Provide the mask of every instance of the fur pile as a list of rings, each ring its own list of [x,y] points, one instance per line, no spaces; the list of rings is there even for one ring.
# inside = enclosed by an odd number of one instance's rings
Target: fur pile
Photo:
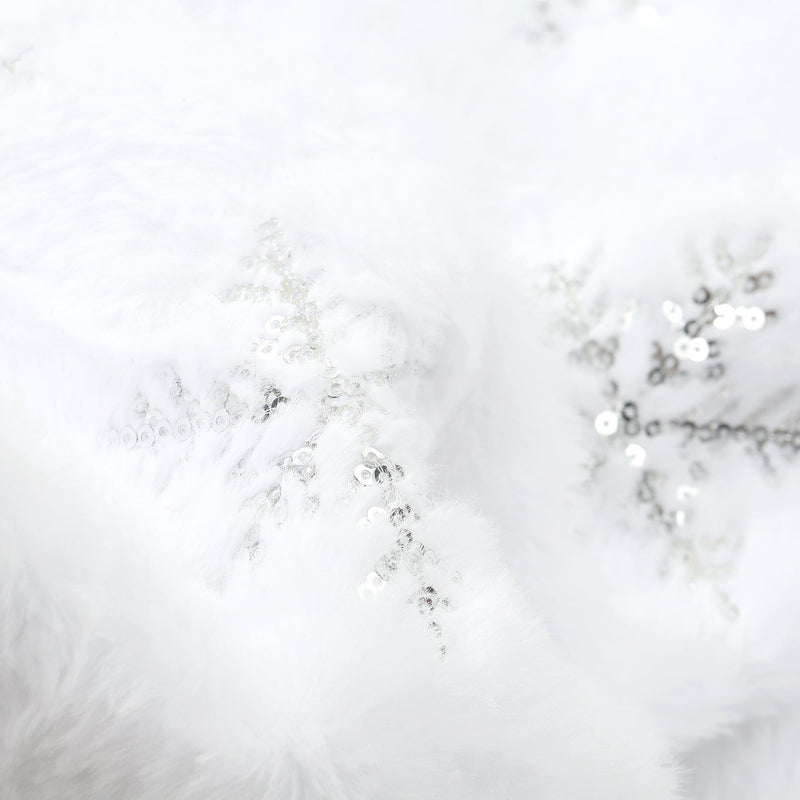
[[[788,800],[800,792],[797,768],[800,641],[793,461],[766,475],[756,459],[715,452],[699,513],[707,531],[741,541],[727,589],[742,611],[735,622],[721,615],[709,585],[657,574],[663,546],[634,510],[627,482],[585,482],[596,441],[590,419],[605,406],[595,380],[567,366],[561,297],[543,290],[554,267],[586,276],[581,300],[617,319],[633,299],[642,310],[622,344],[618,370],[635,387],[660,323],[645,310],[691,296],[701,278],[686,268],[693,252],[715,282],[714,242],[741,256],[766,232],[775,287],[764,301],[778,314],[759,336],[731,340],[727,389],[744,414],[799,381],[795,215],[800,128],[790,84],[798,69],[791,3],[653,2],[303,2],[13,0],[0,11],[0,160],[0,736],[0,796],[11,798],[269,798],[273,800],[431,798]],[[324,356],[303,366],[269,358],[256,366],[289,400],[264,426],[246,421],[224,433],[130,452],[113,441],[141,397],[160,398],[165,368],[202,399],[246,360],[271,315],[291,313],[281,302],[221,302],[226,290],[247,280],[242,263],[259,252],[258,227],[274,216],[319,315]],[[401,569],[375,598],[360,599],[358,589],[397,531],[360,524],[374,490],[347,487],[367,443],[403,464],[403,488],[420,514],[413,533],[449,569],[441,646],[413,605],[414,580]],[[288,482],[286,519],[266,517],[254,546],[245,502],[282,454],[304,444],[332,376],[377,373],[395,364],[390,381],[369,383],[363,419],[328,423],[314,448],[316,514],[309,514],[299,484]],[[705,393],[686,386],[671,414],[702,402]]]

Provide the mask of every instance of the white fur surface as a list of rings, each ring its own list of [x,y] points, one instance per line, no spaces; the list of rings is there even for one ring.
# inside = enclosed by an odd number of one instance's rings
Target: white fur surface
[[[591,268],[585,301],[605,300],[616,314],[634,297],[642,308],[618,366],[628,387],[636,387],[662,299],[689,297],[698,282],[685,271],[689,246],[710,264],[717,237],[743,253],[766,230],[778,318],[756,339],[730,342],[730,390],[746,405],[799,380],[795,219],[800,121],[794,106],[796,8],[788,2],[521,2],[142,2],[12,0],[0,12],[0,164],[0,326],[2,590],[2,791],[8,797],[528,798],[675,798],[674,772],[686,776],[682,793],[693,800],[791,798],[800,790],[792,764],[800,739],[784,708],[798,702],[797,466],[789,463],[769,479],[748,459],[718,453],[705,493],[703,524],[743,537],[729,589],[743,610],[738,622],[723,620],[707,587],[657,575],[658,547],[625,508],[622,483],[591,492],[581,485],[594,438],[585,416],[600,410],[595,384],[566,370],[562,343],[549,332],[562,310],[540,287],[551,263]],[[255,564],[238,559],[241,498],[224,480],[251,432],[238,430],[226,455],[212,442],[148,457],[108,448],[106,437],[139,392],[157,392],[159,369],[168,364],[198,393],[245,356],[265,310],[217,300],[255,248],[254,228],[275,215],[320,306],[327,356],[348,374],[377,368],[389,354],[406,371],[376,395],[375,428],[408,472],[425,508],[423,534],[465,578],[454,593],[444,662],[397,585],[366,606],[354,591],[383,547],[358,527],[355,501],[340,505],[361,445],[354,429],[332,427],[319,445],[320,518],[291,515]],[[314,417],[307,399],[324,385],[323,369],[276,366],[275,379],[295,398],[258,446],[265,457],[294,446]]]
[[[4,408],[19,422],[3,436],[3,539],[6,544],[3,579],[3,791],[9,797],[325,797],[464,797],[511,796],[576,797],[667,796],[668,779],[651,760],[657,741],[634,712],[606,699],[590,681],[556,655],[498,559],[485,525],[452,507],[431,514],[427,524],[441,541],[442,555],[465,565],[465,582],[446,624],[452,647],[445,663],[396,590],[382,603],[366,607],[356,596],[362,553],[374,546],[346,515],[315,522],[296,520],[267,543],[267,557],[256,566],[234,564],[221,593],[203,580],[195,541],[184,539],[175,519],[141,511],[143,499],[111,482],[70,443],[36,433],[17,412]]]

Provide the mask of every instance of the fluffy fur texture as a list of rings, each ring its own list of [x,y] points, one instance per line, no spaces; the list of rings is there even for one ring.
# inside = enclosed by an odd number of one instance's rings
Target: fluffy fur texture
[[[798,381],[795,256],[798,119],[788,100],[797,66],[789,4],[699,3],[377,3],[143,2],[26,2],[6,4],[0,40],[3,182],[0,188],[0,532],[4,548],[0,577],[0,789],[9,798],[560,798],[790,798],[800,791],[792,760],[800,741],[790,707],[798,702],[797,526],[789,470],[768,481],[756,467],[720,458],[708,488],[707,524],[744,536],[731,589],[743,611],[736,624],[722,619],[707,589],[657,575],[658,543],[614,525],[616,506],[580,484],[592,444],[583,415],[598,411],[595,388],[570,372],[550,329],[561,313],[557,300],[538,291],[552,262],[592,268],[586,295],[621,311],[630,297],[645,305],[692,294],[696,281],[683,269],[690,244],[705,258],[719,236],[741,253],[768,230],[780,324],[737,350],[731,390],[748,402]],[[443,661],[398,581],[368,604],[355,592],[384,544],[357,524],[363,510],[345,489],[363,444],[353,427],[332,425],[317,449],[319,517],[294,512],[264,540],[261,559],[241,558],[241,497],[225,478],[251,442],[247,427],[233,434],[227,450],[199,441],[191,452],[131,455],[105,441],[138,392],[157,392],[159,368],[169,364],[198,393],[245,357],[265,310],[217,300],[256,246],[253,230],[275,215],[319,306],[327,357],[348,375],[378,368],[387,356],[407,369],[377,396],[373,423],[383,447],[401,461],[424,508],[419,533],[464,579],[453,590]],[[275,365],[272,376],[293,400],[257,446],[265,459],[294,446],[312,419],[306,399],[324,386],[324,371]],[[635,354],[620,367],[631,379],[655,329],[645,320],[628,343]]]

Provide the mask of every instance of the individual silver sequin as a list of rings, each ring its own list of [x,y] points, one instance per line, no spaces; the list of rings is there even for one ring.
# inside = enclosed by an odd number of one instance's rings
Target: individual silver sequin
[[[280,336],[285,317],[280,315],[274,315],[265,322],[264,327],[267,333],[274,337]]]
[[[700,362],[704,361],[709,357],[710,351],[710,347],[708,341],[701,337],[696,337],[690,340],[688,359],[694,362]]]
[[[709,366],[707,371],[706,376],[709,380],[718,380],[722,378],[725,374],[725,365],[721,363],[716,363]]]
[[[373,474],[374,478],[377,483],[384,484],[388,482],[392,479],[392,472],[388,466],[384,464],[382,464],[374,468]]]
[[[222,408],[215,411],[211,422],[211,426],[214,431],[219,432],[226,430],[229,426],[231,421],[229,412],[226,409]]]
[[[646,460],[646,451],[641,445],[634,443],[629,443],[625,449],[625,454],[628,458],[631,466],[638,468],[643,466]]]
[[[747,330],[754,331],[759,330],[764,326],[766,319],[766,315],[763,309],[759,307],[750,307],[742,310],[740,315],[743,327]]]
[[[309,447],[305,447],[294,451],[292,454],[292,461],[294,465],[298,465],[300,466],[310,464],[313,460],[313,450]]]
[[[345,394],[344,382],[338,378],[330,382],[327,388],[327,395],[332,398],[338,398]]]
[[[724,303],[714,305],[714,312],[716,316],[712,324],[718,329],[723,330],[732,328],[736,321],[736,311],[732,305]]]
[[[130,450],[137,446],[138,440],[138,433],[130,426],[125,426],[120,432],[120,442],[123,447]]]
[[[292,452],[282,454],[276,461],[276,464],[281,471],[286,472],[292,470],[294,466]]]
[[[595,430],[602,436],[610,436],[617,432],[619,425],[619,420],[617,414],[611,411],[603,411],[596,416],[595,421]]]
[[[365,581],[358,588],[358,597],[363,600],[370,599],[385,589],[386,582],[374,571],[369,573]]]
[[[680,306],[676,303],[672,301],[665,301],[662,305],[662,311],[667,320],[674,325],[679,325],[683,324],[684,318],[683,312]]]
[[[169,392],[170,396],[175,400],[179,399],[183,393],[183,387],[180,379],[176,376],[171,382]]]
[[[620,412],[623,419],[627,421],[632,421],[638,419],[638,407],[636,403],[629,401],[624,403]]]
[[[362,457],[364,464],[374,468],[383,465],[387,462],[387,458],[382,452],[375,448],[370,446],[363,449],[362,452]]]
[[[244,380],[249,380],[256,376],[256,372],[255,365],[251,362],[244,362],[238,366],[237,373],[238,371],[238,377]]]
[[[254,347],[256,354],[261,358],[268,358],[275,350],[276,345],[274,341],[267,339],[260,338],[255,340]]]
[[[681,360],[687,360],[689,356],[691,337],[684,335],[677,338],[673,344],[672,351],[675,357]]]
[[[376,564],[375,569],[376,574],[384,581],[388,581],[391,577],[398,567],[398,561],[397,557],[394,553],[390,553],[379,558]]]
[[[154,431],[150,425],[146,425],[139,428],[137,435],[139,444],[144,447],[149,447],[155,444],[156,437]]]
[[[266,499],[269,504],[273,506],[276,505],[281,498],[282,494],[282,489],[280,483],[275,483],[267,490],[266,495]]]
[[[182,417],[178,419],[173,427],[173,433],[175,438],[179,441],[183,442],[188,440],[192,434],[192,424],[188,417]]]
[[[354,475],[355,477],[361,485],[366,486],[371,485],[374,481],[373,469],[363,464],[359,464],[354,470]]]
[[[376,523],[376,522],[388,519],[388,513],[385,508],[378,506],[372,506],[367,510],[366,518],[369,523]]]
[[[301,482],[306,483],[313,479],[316,475],[316,467],[312,464],[307,464],[298,468],[295,473],[297,477]]]
[[[691,319],[686,321],[683,327],[685,334],[691,338],[698,337],[702,329],[703,325],[702,321],[697,319]]]
[[[365,391],[364,383],[360,380],[355,378],[350,378],[345,381],[345,389],[348,395],[355,396],[363,395]]]
[[[647,436],[655,436],[661,433],[662,429],[661,421],[656,419],[650,421],[645,425],[644,429]]]

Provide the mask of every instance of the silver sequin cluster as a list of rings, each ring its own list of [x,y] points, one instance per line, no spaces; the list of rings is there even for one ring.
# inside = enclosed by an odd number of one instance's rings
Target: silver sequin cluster
[[[395,536],[394,546],[378,559],[374,569],[359,588],[359,595],[364,599],[373,597],[382,591],[400,567],[404,568],[418,583],[418,591],[409,600],[428,621],[428,626],[437,638],[442,639],[441,612],[449,608],[449,600],[434,587],[430,572],[435,568],[452,581],[460,581],[462,576],[458,572],[448,570],[439,557],[416,536],[413,529],[420,516],[401,495],[397,485],[405,477],[403,468],[374,447],[366,447],[362,454],[363,461],[355,469],[349,485],[353,491],[376,489],[380,504],[370,506],[361,521],[363,527],[386,526]],[[443,656],[446,652],[446,646],[442,640],[439,648]]]
[[[161,372],[164,395],[169,398],[170,408],[165,411],[142,394],[136,398],[132,414],[133,423],[111,431],[112,442],[117,443],[128,450],[158,448],[159,444],[170,441],[189,444],[197,435],[209,432],[222,433],[246,420],[262,424],[288,400],[270,381],[261,380],[251,387],[253,397],[245,399],[232,392],[229,382],[216,381],[201,400],[186,390],[180,377],[169,367]],[[236,369],[232,377],[255,377],[245,363]]]
[[[405,569],[419,587],[409,600],[424,616],[444,655],[441,614],[450,604],[430,572],[434,567],[449,580],[460,580],[411,529],[420,516],[400,494],[397,485],[405,476],[403,468],[373,446],[378,432],[362,423],[363,413],[370,408],[369,385],[384,385],[400,370],[395,366],[356,376],[343,375],[325,355],[318,304],[312,299],[309,282],[293,272],[291,254],[275,220],[261,228],[258,253],[243,264],[247,280],[221,292],[218,299],[227,303],[257,303],[284,310],[267,318],[260,333],[252,341],[250,359],[234,369],[232,381],[216,381],[203,404],[190,394],[179,376],[169,369],[163,374],[174,407],[169,415],[161,412],[144,396],[137,397],[133,414],[136,423],[117,429],[115,439],[126,448],[150,447],[170,437],[188,443],[197,435],[212,432],[223,433],[242,423],[253,426],[253,446],[241,455],[229,478],[241,485],[261,484],[255,493],[250,489],[241,509],[250,515],[250,523],[241,543],[251,559],[262,553],[262,532],[265,521],[278,528],[288,518],[288,480],[302,486],[306,513],[314,515],[319,508],[319,497],[312,492],[317,474],[316,452],[318,440],[333,419],[361,426],[363,459],[346,482],[353,493],[373,488],[378,490],[377,502],[367,507],[362,525],[385,526],[394,544],[381,555],[357,591],[364,601],[379,594],[398,570]],[[327,377],[325,388],[314,401],[317,408],[316,425],[298,448],[284,453],[263,469],[250,463],[255,444],[267,433],[265,423],[275,416],[289,400],[272,381],[260,377],[261,369],[268,369],[273,358],[288,364],[321,362]],[[230,389],[235,382],[237,394]]]
[[[754,334],[778,317],[776,312],[756,302],[757,293],[770,287],[775,279],[772,271],[758,268],[757,263],[766,253],[769,240],[765,238],[752,258],[736,261],[723,241],[715,244],[716,267],[727,277],[724,287],[699,286],[687,304],[665,299],[659,310],[672,330],[666,341],[653,341],[651,362],[643,374],[643,385],[622,394],[619,383],[609,375],[619,358],[621,334],[632,327],[641,303],[631,300],[618,325],[619,332],[601,339],[591,335],[606,315],[605,307],[585,308],[580,297],[587,277],[569,278],[555,268],[547,288],[563,297],[566,313],[561,327],[580,345],[569,352],[570,360],[606,374],[605,405],[593,413],[594,431],[607,447],[595,459],[593,475],[619,453],[635,471],[634,494],[655,526],[669,535],[669,562],[681,562],[690,581],[710,580],[726,617],[736,619],[740,611],[723,587],[723,580],[732,572],[732,558],[738,548],[739,540],[720,538],[710,540],[692,534],[689,523],[707,471],[701,460],[691,459],[682,478],[663,472],[650,463],[650,440],[665,435],[677,436],[676,447],[683,454],[689,441],[705,444],[726,441],[746,442],[769,463],[766,449],[771,445],[793,452],[800,450],[800,418],[775,428],[757,422],[758,413],[747,420],[732,421],[719,415],[704,421],[694,414],[666,418],[647,413],[652,388],[668,384],[678,391],[690,381],[706,381],[715,401],[726,396],[725,332],[737,327]],[[719,408],[720,401],[703,405]],[[695,273],[702,270],[695,260]]]

